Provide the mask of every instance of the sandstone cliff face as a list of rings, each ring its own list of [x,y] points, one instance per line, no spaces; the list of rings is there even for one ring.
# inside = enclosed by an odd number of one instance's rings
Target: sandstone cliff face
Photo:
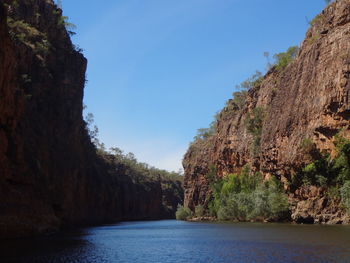
[[[139,184],[97,155],[86,130],[86,125],[82,117],[82,104],[87,62],[83,55],[72,44],[61,16],[61,12],[51,0],[35,0],[9,1],[0,1],[0,222],[0,237],[29,235],[54,231],[63,226],[90,224],[119,220],[129,220],[159,218],[174,216],[174,210],[166,212],[162,200],[163,196],[162,179],[149,181],[144,184]],[[171,201],[182,202],[175,197]]]
[[[317,18],[307,33],[296,59],[281,72],[273,68],[265,75],[261,85],[249,91],[244,107],[234,114],[230,115],[223,110],[217,124],[217,132],[211,139],[211,143],[192,145],[185,156],[183,164],[185,169],[185,205],[193,209],[197,204],[207,204],[210,197],[210,189],[205,176],[208,172],[210,165],[214,165],[217,169],[217,175],[222,176],[229,173],[238,172],[244,165],[249,164],[255,171],[261,171],[266,178],[272,175],[277,176],[285,185],[285,190],[289,194],[293,221],[327,222],[331,223],[346,222],[348,219],[338,205],[328,201],[321,189],[306,187],[299,189],[289,189],[288,183],[297,170],[304,165],[307,160],[300,150],[300,146],[303,140],[307,138],[311,139],[321,151],[325,150],[334,155],[334,135],[341,131],[344,137],[350,138],[350,78],[350,0],[336,1],[326,8]],[[259,150],[256,156],[252,156],[251,149],[254,138],[248,131],[245,122],[247,114],[251,114],[256,107],[263,109],[265,114],[262,130]]]

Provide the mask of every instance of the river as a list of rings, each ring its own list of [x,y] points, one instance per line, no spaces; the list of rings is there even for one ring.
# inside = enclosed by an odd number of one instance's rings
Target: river
[[[310,263],[327,263],[336,262],[343,263],[350,262],[350,226],[335,226],[247,223],[194,223],[171,220],[164,221],[128,222],[83,229],[48,237],[6,240],[0,241],[0,262],[61,263],[104,263],[117,262],[144,263],[148,262],[167,263],[207,263],[256,263],[260,262],[283,263],[301,262]]]

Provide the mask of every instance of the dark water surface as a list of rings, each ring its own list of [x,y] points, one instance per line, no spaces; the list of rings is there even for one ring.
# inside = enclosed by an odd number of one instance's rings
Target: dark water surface
[[[218,263],[239,263],[264,262],[279,263],[300,262],[311,263],[350,262],[350,227],[344,226],[292,225],[287,224],[221,223],[193,223],[168,220],[169,221],[130,222],[98,227],[89,228],[78,231],[45,238],[10,240],[0,241],[0,262],[76,263],[93,263],[126,262],[135,263],[154,262],[165,263],[170,262],[203,263],[207,262]]]

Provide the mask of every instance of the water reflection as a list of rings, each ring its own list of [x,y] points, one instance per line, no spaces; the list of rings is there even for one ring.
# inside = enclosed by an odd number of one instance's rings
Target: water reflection
[[[89,243],[85,238],[86,232],[82,231],[75,231],[59,234],[54,236],[44,237],[0,240],[0,250],[1,258],[0,262],[29,262],[27,263],[36,262],[41,263],[53,262],[57,263],[66,262],[85,262],[79,260],[75,260],[87,254],[89,250],[93,249],[93,244]]]
[[[170,221],[135,222],[90,228],[79,232],[62,234],[55,237],[34,239],[5,241],[0,243],[1,262],[47,262],[51,263],[72,262],[82,263],[127,262],[137,263],[152,262],[177,262],[200,262],[227,263],[237,262],[242,263],[249,262],[281,262],[285,263],[300,262],[311,263],[350,262],[350,227],[344,226],[321,226],[278,224],[233,224],[193,223]]]

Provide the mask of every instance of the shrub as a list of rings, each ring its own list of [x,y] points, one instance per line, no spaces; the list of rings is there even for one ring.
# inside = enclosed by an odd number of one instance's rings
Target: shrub
[[[238,85],[237,84],[236,89],[240,91],[243,90],[249,90],[256,87],[260,86],[261,83],[263,79],[263,76],[261,72],[257,71],[252,75],[252,76],[248,78],[244,81]]]
[[[32,49],[37,56],[42,59],[48,54],[50,48],[50,44],[47,38],[46,34],[41,32],[31,25],[27,23],[22,20],[15,20],[8,16],[7,21],[10,35],[13,41],[21,43]]]
[[[327,190],[327,197],[331,200],[336,200],[340,198],[341,198],[340,191],[339,187],[335,186],[330,186]]]
[[[179,220],[185,220],[192,216],[192,211],[187,207],[181,206],[183,205],[178,205],[178,207],[176,213],[176,219]]]
[[[320,175],[316,175],[316,182],[319,186],[324,187],[328,186],[327,185],[327,183],[328,179],[324,176]]]
[[[205,176],[209,183],[210,184],[212,184],[216,182],[217,180],[217,170],[215,165],[210,165],[209,170],[207,174]]]
[[[196,217],[200,217],[204,216],[205,209],[204,208],[202,205],[199,205],[195,207],[195,215]]]
[[[264,115],[265,114],[264,109],[260,107],[257,107],[253,109],[253,112],[252,116],[248,115],[246,117],[246,125],[248,132],[250,132],[252,134],[260,134],[261,132],[262,127],[263,123]]]
[[[299,51],[299,47],[296,46],[292,46],[291,48],[290,46],[286,52],[278,53],[274,55],[275,62],[275,66],[278,71],[281,71],[291,63],[296,57]]]
[[[238,91],[233,93],[233,97],[232,101],[235,106],[237,106],[238,109],[243,109],[243,108],[245,104],[247,95],[247,91],[243,91],[245,90],[241,91]]]
[[[301,142],[300,147],[303,152],[307,154],[311,153],[315,148],[315,144],[313,143],[312,139],[308,138],[306,138]]]
[[[340,188],[340,192],[342,203],[344,206],[348,214],[350,214],[350,181],[346,181],[342,187]]]
[[[262,72],[256,71],[253,75],[244,81],[240,84],[236,86],[237,91],[233,93],[233,98],[228,100],[223,110],[215,115],[214,121],[210,124],[209,128],[204,128],[198,129],[191,146],[195,146],[196,143],[200,143],[207,142],[212,136],[216,134],[217,130],[217,125],[219,118],[224,118],[229,117],[231,118],[238,110],[243,109],[244,105],[245,105],[246,99],[248,93],[247,91],[251,89],[259,87],[261,84],[263,79]]]
[[[315,16],[309,23],[309,25],[313,26],[317,24],[321,23],[325,20],[325,16],[323,14],[319,14]]]
[[[265,111],[262,107],[257,107],[254,109],[252,114],[248,114],[246,115],[245,124],[247,129],[249,133],[253,135],[253,143],[251,149],[251,155],[254,159],[259,153],[260,149],[261,134],[262,134],[263,121],[265,117]]]
[[[329,155],[327,154],[322,154],[324,155],[320,155],[319,159],[312,162],[308,164],[303,168],[301,173],[300,176],[302,177],[302,181],[304,185],[311,185],[326,186],[328,179],[332,179],[332,163]]]
[[[282,217],[285,212],[288,211],[289,204],[288,203],[288,199],[287,195],[282,192],[282,187],[280,183],[277,179],[273,177],[273,178],[268,181],[267,180],[268,185],[267,189],[268,195],[268,202],[267,204],[269,208],[270,212],[269,216],[273,218],[277,218]]]
[[[333,163],[333,169],[337,174],[336,179],[337,183],[343,184],[345,181],[350,180],[350,140],[346,139],[338,134],[338,135],[335,136],[335,143],[337,150],[337,155]]]
[[[76,34],[73,30],[77,29],[76,28],[76,25],[70,22],[69,21],[69,17],[65,16],[60,16],[58,20],[58,25],[60,26],[64,26],[69,34],[71,35],[75,35]]]
[[[205,140],[207,139],[215,133],[216,131],[215,125],[212,125],[208,128],[201,128],[197,130],[197,134],[194,138],[195,141],[201,140]]]
[[[334,200],[340,197],[340,191],[346,182],[350,181],[350,141],[347,139],[337,134],[334,138],[337,154],[332,160],[328,153],[320,153],[309,139],[303,141],[301,147],[306,152],[313,152],[309,156],[313,158],[313,161],[306,165],[295,178],[299,180],[294,180],[293,184],[294,188],[299,186],[300,180],[305,185],[315,185],[328,188],[327,193],[330,199]]]
[[[213,194],[213,199],[209,205],[209,209],[211,213],[216,215],[221,220],[248,220],[262,218],[271,218],[275,219],[283,217],[288,210],[289,206],[288,204],[287,195],[283,193],[282,188],[278,180],[274,178],[264,182],[259,174],[254,174],[250,173],[249,168],[245,167],[240,174],[232,174],[225,177],[220,184],[216,183],[212,188]]]
[[[319,33],[315,33],[315,34],[311,36],[311,37],[307,39],[307,41],[309,44],[313,44],[314,43],[321,38],[321,35]]]

